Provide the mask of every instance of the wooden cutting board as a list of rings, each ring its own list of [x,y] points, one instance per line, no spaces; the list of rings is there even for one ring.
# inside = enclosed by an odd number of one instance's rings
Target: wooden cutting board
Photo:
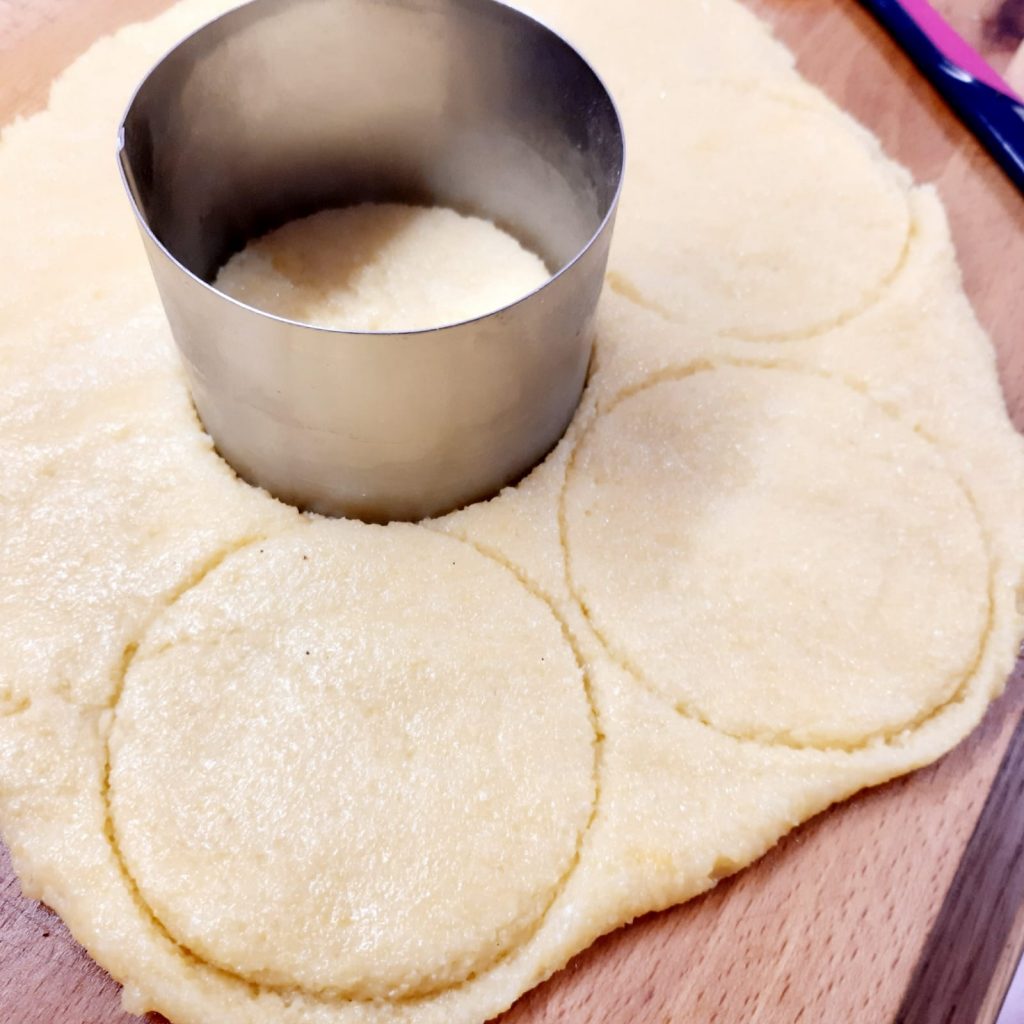
[[[1006,694],[970,739],[932,768],[867,793],[798,829],[759,863],[687,906],[649,917],[606,938],[506,1014],[501,1024],[768,1024],[820,1021],[838,1024],[992,1024],[1024,942],[1024,670],[1020,664]],[[968,292],[997,346],[1003,388],[1018,427],[1024,427],[1024,198],[1017,194],[904,58],[853,0],[749,0],[797,54],[803,73],[880,136],[889,153],[910,167],[919,179],[937,182],[950,213]],[[119,1010],[117,985],[88,959],[53,914],[21,897],[5,851],[0,846],[0,1021],[4,1024],[129,1024],[136,1021]],[[165,8],[169,0],[0,0],[0,121],[42,107],[51,78],[102,33]],[[936,5],[1024,93],[1024,0],[946,0]],[[1007,1008],[999,1024],[1024,1024],[1024,1008]]]

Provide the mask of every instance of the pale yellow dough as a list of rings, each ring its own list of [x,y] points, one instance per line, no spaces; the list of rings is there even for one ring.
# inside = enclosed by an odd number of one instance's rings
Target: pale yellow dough
[[[146,902],[176,940],[209,962],[254,981],[361,998],[402,997],[446,988],[484,970],[530,937],[571,869],[594,803],[594,730],[583,674],[558,620],[511,572],[464,543],[413,526],[385,529],[356,523],[323,521],[250,546],[229,559],[153,624],[129,667],[110,737],[112,824],[126,865]]]
[[[988,557],[971,503],[928,443],[847,385],[824,377],[772,368],[727,365],[658,381],[624,398],[592,425],[577,450],[565,487],[565,537],[570,582],[592,625],[617,658],[679,709],[733,736],[803,745],[856,745],[869,736],[896,734],[951,698],[973,667],[988,618]]]
[[[238,300],[285,318],[321,326],[362,331],[412,331],[472,319],[515,302],[544,283],[550,275],[540,258],[490,222],[446,209],[387,204],[364,204],[320,213],[287,224],[253,243],[231,258],[220,271],[214,285]]]
[[[189,1024],[481,1024],[602,934],[641,913],[687,899],[756,859],[793,826],[850,794],[935,760],[969,733],[1006,681],[1022,632],[1024,450],[1004,412],[991,349],[964,296],[940,202],[882,156],[875,141],[795,74],[789,54],[732,0],[544,0],[537,12],[578,41],[613,87],[625,116],[631,160],[598,328],[595,368],[573,426],[543,465],[497,498],[420,526],[375,527],[307,518],[235,478],[197,423],[110,154],[117,120],[136,80],[175,40],[229,5],[223,0],[186,0],[158,19],[100,42],[56,83],[48,112],[6,128],[0,148],[0,235],[11,252],[0,297],[0,822],[25,891],[53,905],[93,956],[125,985],[125,1005]],[[456,319],[483,295],[476,283],[431,289],[422,275],[401,285],[406,319]],[[418,212],[412,249],[435,242],[466,267],[505,243],[484,227],[456,254],[465,223]],[[354,267],[346,308],[374,326],[396,312],[386,276]],[[284,276],[309,282],[308,253],[287,244]],[[495,279],[506,297],[529,287],[523,263]],[[303,293],[303,319],[333,302]]]
[[[638,117],[631,140],[640,153],[629,169],[610,280],[613,289],[681,324],[755,340],[818,332],[860,311],[877,296],[901,264],[909,232],[906,172],[884,160],[874,139],[840,117],[807,88],[752,88],[730,82],[693,83],[672,92],[673,102],[651,103],[652,116]]]

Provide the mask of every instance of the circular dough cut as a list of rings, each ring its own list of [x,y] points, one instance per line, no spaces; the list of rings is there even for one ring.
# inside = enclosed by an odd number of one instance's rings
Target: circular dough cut
[[[730,85],[690,85],[670,97],[677,102],[652,105],[653,115],[631,126],[637,134],[612,256],[612,279],[625,294],[669,316],[754,340],[800,335],[830,326],[869,304],[901,262],[910,226],[906,173],[885,159],[873,138],[810,93],[778,94]]]
[[[354,998],[394,998],[438,991],[485,970],[532,935],[571,869],[594,801],[594,733],[581,670],[552,610],[504,568],[463,543],[417,527],[376,528],[346,521],[327,521],[280,536],[232,556],[158,620],[129,669],[110,738],[110,806],[123,862],[147,904],[175,940],[196,956],[251,981]]]
[[[595,422],[576,453],[564,495],[568,558],[574,591],[609,650],[678,708],[731,735],[792,744],[850,746],[909,727],[953,696],[976,659],[988,617],[988,559],[974,511],[930,444],[846,385],[824,378],[776,369],[725,367],[651,385],[626,398]]]

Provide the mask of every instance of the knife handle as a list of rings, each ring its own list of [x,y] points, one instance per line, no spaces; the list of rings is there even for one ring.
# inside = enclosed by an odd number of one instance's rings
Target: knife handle
[[[905,52],[961,120],[986,148],[1018,189],[1024,194],[1024,104],[970,48],[923,0],[911,0],[905,5],[897,0],[861,0],[862,4]],[[944,51],[935,40],[937,35],[947,44]],[[916,9],[917,17],[912,15],[909,8]],[[922,24],[927,24],[931,32],[926,31]]]

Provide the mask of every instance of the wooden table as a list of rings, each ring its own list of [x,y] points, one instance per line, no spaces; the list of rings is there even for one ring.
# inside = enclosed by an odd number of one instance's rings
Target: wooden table
[[[968,741],[932,768],[867,793],[798,829],[763,860],[699,900],[618,931],[576,958],[566,970],[519,1002],[502,1024],[793,1024],[802,1020],[857,1024],[992,1024],[1024,944],[1024,675],[1020,665],[1007,693]],[[881,137],[888,151],[913,169],[919,179],[936,181],[948,207],[969,293],[997,345],[1004,392],[1018,426],[1024,427],[1024,201],[946,110],[902,55],[852,0],[749,0],[796,52],[803,72]],[[7,1024],[129,1024],[133,1019],[119,1011],[117,985],[86,957],[53,914],[21,898],[5,854],[0,848],[0,1020]],[[41,107],[51,77],[103,32],[166,7],[168,0],[0,0],[0,120]],[[942,12],[1024,93],[1024,0],[942,0]],[[1001,1024],[1024,1023],[1024,1005],[1005,1012]]]

